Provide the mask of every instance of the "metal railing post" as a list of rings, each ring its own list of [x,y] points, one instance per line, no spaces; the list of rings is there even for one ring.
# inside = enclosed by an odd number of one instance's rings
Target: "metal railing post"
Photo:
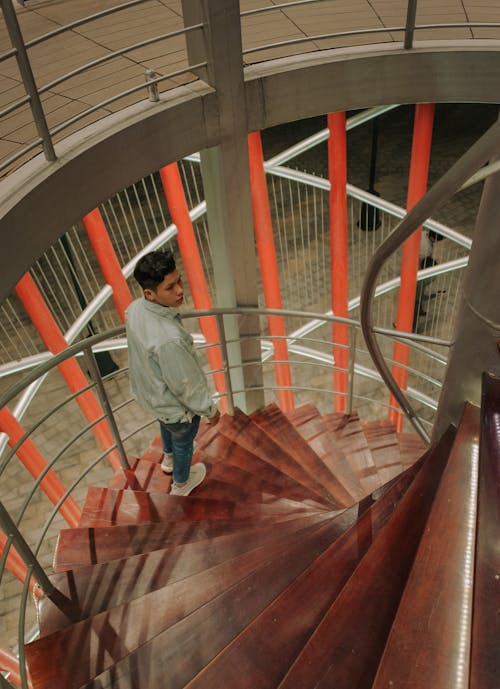
[[[350,415],[352,413],[353,393],[355,369],[356,349],[357,331],[357,327],[351,325],[349,337],[349,357],[348,380],[348,388],[346,406],[346,414]]]
[[[4,676],[0,673],[0,687],[3,689],[14,689],[14,687],[11,683],[7,681]]]
[[[234,414],[234,401],[231,377],[229,369],[229,361],[227,347],[225,330],[223,318],[223,314],[217,314],[216,317],[220,343],[222,354],[224,369],[224,374],[226,386],[228,414],[232,415]]]
[[[2,502],[0,502],[0,526],[16,550],[27,566],[32,570],[33,576],[39,584],[43,591],[47,596],[51,596],[55,589],[45,572],[17,527]],[[8,548],[8,542],[5,547]]]
[[[408,50],[412,49],[416,18],[417,0],[408,0],[407,11],[407,15],[405,29],[404,48]]]
[[[30,99],[30,105],[36,127],[41,139],[45,156],[48,161],[55,161],[57,158],[42,106],[29,59],[19,25],[16,13],[12,4],[12,0],[0,0],[7,28],[12,44],[16,51],[16,58],[25,89]]]
[[[148,85],[147,87],[148,97],[151,102],[159,102],[159,94],[158,83],[154,81],[157,76],[156,72],[151,69],[146,69],[145,74],[145,80]]]
[[[130,469],[130,465],[127,459],[124,447],[116,421],[103,381],[98,365],[91,347],[86,347],[83,351],[84,359],[88,368],[92,380],[96,385],[98,396],[103,408],[108,421],[111,433],[116,446],[120,463],[123,469]]]

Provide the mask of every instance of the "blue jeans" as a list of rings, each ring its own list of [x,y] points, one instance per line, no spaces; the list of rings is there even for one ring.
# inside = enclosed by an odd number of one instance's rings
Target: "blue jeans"
[[[164,453],[173,453],[173,479],[176,484],[180,484],[184,483],[188,480],[193,452],[193,447],[194,439],[197,433],[200,421],[200,416],[195,415],[191,422],[164,423],[160,420],[160,429]]]

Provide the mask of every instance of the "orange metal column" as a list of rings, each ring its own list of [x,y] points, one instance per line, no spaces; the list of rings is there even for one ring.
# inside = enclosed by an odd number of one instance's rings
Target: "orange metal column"
[[[82,220],[84,226],[99,264],[106,283],[112,288],[112,297],[122,322],[125,323],[125,310],[132,300],[132,296],[125,278],[122,272],[115,252],[105,225],[99,210],[95,208],[91,213],[87,214]]]
[[[15,453],[35,480],[47,467],[47,462],[32,440],[28,438],[22,444]],[[0,412],[0,431],[8,435],[8,443],[12,448],[17,444],[26,432],[9,410],[5,406]],[[66,488],[57,475],[53,470],[49,470],[41,481],[40,486],[55,506],[66,492]],[[71,527],[77,527],[81,515],[80,508],[70,495],[60,507],[61,514]]]
[[[248,135],[250,176],[254,225],[266,308],[273,309],[282,309],[282,303],[276,254],[266,180],[264,169],[264,159],[260,131]],[[288,362],[288,348],[286,339],[286,330],[284,317],[271,315],[268,318],[269,331],[271,338],[279,338],[273,340],[274,357],[282,363],[275,363],[275,373],[277,386],[290,388],[292,384],[290,369]],[[294,399],[292,390],[278,390],[278,398],[281,409],[286,412],[294,409]]]
[[[29,274],[25,274],[17,285],[15,290],[32,322],[48,349],[54,354],[64,351],[68,345],[35,283]],[[89,383],[78,364],[73,358],[62,363],[58,367],[70,390],[74,393],[86,387]],[[103,415],[103,410],[91,390],[78,396],[76,400],[88,422],[92,423]],[[104,420],[94,426],[93,431],[102,447],[106,450],[114,444],[108,425]],[[109,461],[115,469],[122,469],[117,452],[113,451],[108,454]]]
[[[348,253],[347,230],[347,157],[346,134],[346,117],[344,111],[328,114],[328,126],[329,130],[328,151],[330,189],[329,198],[330,220],[330,256],[331,278],[332,310],[335,316],[348,317]],[[349,335],[347,326],[334,323],[332,327],[332,336],[334,344],[333,352],[335,367],[344,370],[334,370],[334,390],[338,393],[334,397],[334,411],[345,411],[348,386],[348,354]]]
[[[416,104],[407,201],[407,210],[411,209],[426,193],[432,140],[432,133],[435,108],[434,104]],[[400,278],[401,278],[396,321],[396,329],[411,333],[412,329],[416,292],[416,287],[419,259],[421,232],[422,228],[418,228],[415,232],[403,245],[401,263]],[[399,343],[395,343],[393,357],[395,364],[391,372],[401,389],[406,389],[408,374],[407,369],[397,365],[409,366],[409,346]],[[401,432],[403,424],[403,416],[401,412],[391,407],[389,411],[389,419],[395,423],[397,432]],[[390,405],[398,406],[391,394]]]
[[[173,220],[178,230],[177,239],[187,279],[196,309],[211,309],[212,305],[194,232],[177,163],[173,163],[160,169],[160,174],[168,206]],[[214,344],[218,342],[219,338],[216,320],[212,317],[204,317],[199,319],[200,327],[207,343]],[[220,370],[224,367],[220,347],[211,347],[206,350],[211,369]],[[226,390],[223,371],[213,375],[217,392],[224,395]],[[220,401],[220,407],[223,412],[227,412],[227,401],[223,396]]]

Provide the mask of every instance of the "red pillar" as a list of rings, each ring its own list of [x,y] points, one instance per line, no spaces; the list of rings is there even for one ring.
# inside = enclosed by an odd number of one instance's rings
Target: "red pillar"
[[[118,260],[105,225],[99,210],[95,208],[91,213],[87,214],[82,220],[84,226],[106,282],[112,289],[112,297],[121,320],[124,324],[125,320],[125,310],[132,300],[132,296],[129,289],[127,282],[123,274]]]
[[[335,316],[348,317],[348,252],[347,229],[347,157],[346,134],[346,117],[344,111],[328,114],[328,126],[329,130],[328,151],[330,189],[329,198],[330,220],[330,255],[332,310]],[[348,376],[347,372],[349,356],[347,347],[349,343],[348,327],[342,324],[333,323],[332,328],[332,336],[334,344],[333,353],[336,368],[346,370],[334,370],[334,390],[338,393],[334,397],[334,411],[344,411],[346,407],[346,395],[348,388]]]
[[[47,462],[32,440],[28,437],[16,451],[17,456],[32,476],[36,479],[47,467]],[[15,446],[24,435],[25,431],[10,411],[5,406],[0,412],[0,430],[8,436],[8,443],[11,447]],[[49,470],[40,483],[42,489],[55,506],[66,492],[66,488],[53,470]],[[71,527],[78,526],[81,514],[80,508],[70,495],[60,507],[61,514]]]
[[[248,135],[250,175],[253,213],[255,232],[266,308],[273,309],[282,309],[282,304],[276,255],[266,179],[264,169],[264,159],[260,131]],[[275,363],[275,370],[276,383],[280,387],[292,387],[290,368],[288,362],[288,348],[286,339],[275,339],[273,342],[275,359],[286,363]],[[285,320],[282,316],[270,315],[268,319],[269,331],[271,338],[286,338]],[[278,390],[278,398],[281,409],[285,412],[294,409],[294,399],[292,390]]]
[[[411,209],[426,193],[432,141],[432,132],[435,108],[434,104],[416,104],[407,201],[407,210]],[[412,331],[421,235],[421,226],[412,235],[403,245],[400,274],[401,278],[397,309],[396,328],[406,332]],[[406,389],[407,385],[408,371],[397,364],[409,365],[409,346],[397,342],[394,346],[393,359],[395,363],[392,370],[393,375],[400,388]],[[402,430],[403,414],[392,407],[389,411],[389,418],[395,423],[398,433]],[[391,394],[390,404],[397,406],[397,402]]]
[[[34,325],[48,349],[54,354],[64,351],[68,345],[36,285],[34,281],[29,274],[25,274],[17,285],[15,290]],[[70,359],[61,363],[58,367],[70,390],[74,393],[86,387],[89,383],[75,359]],[[103,411],[92,391],[88,391],[75,398],[88,422],[91,423],[103,415]],[[110,431],[104,420],[94,426],[93,431],[102,447],[106,450],[114,444]],[[108,454],[108,458],[113,467],[117,470],[122,469],[117,452],[113,451]]]
[[[160,174],[167,202],[172,219],[178,230],[177,240],[187,279],[196,309],[204,310],[213,308],[207,285],[193,227],[191,220],[177,163],[173,163],[160,169]],[[199,319],[200,327],[207,343],[214,344],[218,342],[219,338],[216,320],[212,317],[204,317]],[[211,369],[218,370],[223,368],[222,354],[219,347],[211,347],[206,350]],[[217,392],[223,395],[225,394],[225,383],[224,376],[221,372],[214,374],[214,381]],[[227,411],[227,401],[223,396],[219,404],[223,412]]]

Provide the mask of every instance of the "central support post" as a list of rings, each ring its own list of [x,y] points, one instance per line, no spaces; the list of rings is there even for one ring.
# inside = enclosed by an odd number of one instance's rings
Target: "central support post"
[[[219,115],[219,145],[201,152],[201,163],[218,306],[231,308],[258,307],[258,280],[253,223],[247,140],[247,119],[243,73],[239,2],[235,0],[220,0],[216,3],[205,0],[183,0],[184,21],[186,26],[202,22],[204,26],[203,35],[193,32],[186,37],[190,64],[207,61],[207,67],[200,70],[199,76],[216,90]],[[224,322],[228,343],[228,357],[235,404],[248,413],[262,407],[264,402],[260,339],[260,322],[258,316],[249,314],[240,316],[226,316]]]

